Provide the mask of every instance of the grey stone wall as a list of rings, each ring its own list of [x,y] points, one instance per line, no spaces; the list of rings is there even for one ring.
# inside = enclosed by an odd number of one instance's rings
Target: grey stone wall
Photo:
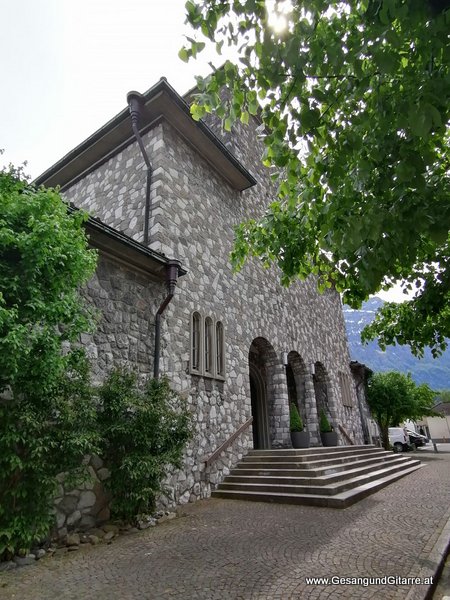
[[[96,272],[83,291],[97,315],[97,328],[93,334],[82,334],[80,341],[85,347],[91,362],[94,384],[100,384],[113,368],[121,366],[134,369],[142,379],[153,373],[154,334],[154,316],[166,292],[164,284],[157,284],[144,275],[100,254]],[[58,496],[54,501],[56,525],[58,534],[61,538],[72,529],[86,529],[109,519],[109,498],[103,483],[109,476],[109,472],[99,457],[93,456],[85,458],[89,474],[88,480],[75,488],[68,488],[64,484],[64,474],[60,476]]]
[[[297,282],[288,289],[281,287],[276,269],[264,270],[256,260],[251,260],[239,274],[232,274],[229,257],[233,241],[233,227],[246,217],[260,214],[274,190],[267,183],[267,174],[258,161],[257,142],[248,132],[241,139],[240,157],[245,160],[253,152],[253,162],[244,164],[258,179],[259,185],[242,193],[235,192],[182,142],[168,124],[163,124],[164,170],[170,173],[161,188],[159,227],[150,233],[154,249],[173,252],[189,270],[168,310],[165,330],[167,343],[163,360],[164,368],[178,388],[188,392],[189,401],[196,407],[201,400],[201,410],[197,410],[198,433],[193,450],[194,463],[201,465],[201,459],[211,453],[251,415],[248,363],[249,348],[256,337],[267,340],[277,360],[270,383],[271,399],[274,405],[271,415],[272,446],[289,446],[288,396],[282,358],[284,352],[296,351],[307,365],[322,363],[327,374],[328,409],[335,428],[339,422],[351,433],[358,444],[363,442],[354,388],[354,409],[342,407],[339,379],[339,370],[349,374],[349,356],[340,299],[334,291],[318,294],[313,281]],[[226,376],[224,384],[185,376],[189,369],[189,317],[194,309],[221,320],[226,327]],[[307,421],[314,443],[319,443],[312,373],[305,380]],[[250,430],[241,440],[243,450],[253,445]],[[216,475],[213,465],[204,478],[214,485]],[[229,469],[238,458],[239,451],[227,458]],[[223,408],[217,420],[217,399],[222,402]],[[170,325],[173,320],[182,326],[178,330]],[[181,223],[172,218],[177,214],[182,215]]]
[[[275,193],[266,169],[258,162],[263,149],[254,128],[238,126],[238,137],[230,135],[225,141],[258,181],[258,185],[241,193],[233,189],[164,121],[143,137],[154,169],[150,226],[150,247],[180,260],[189,273],[180,281],[174,298],[164,314],[162,326],[161,371],[169,376],[175,388],[186,396],[196,416],[196,435],[185,454],[185,469],[169,476],[170,494],[161,500],[166,506],[208,496],[211,490],[253,444],[251,427],[206,471],[204,460],[252,415],[249,376],[249,350],[254,340],[261,338],[271,357],[269,389],[271,441],[273,446],[290,446],[288,393],[282,355],[296,352],[305,366],[302,388],[304,403],[302,410],[314,444],[319,444],[316,401],[313,382],[313,366],[320,362],[326,374],[328,411],[335,427],[341,422],[359,444],[363,441],[354,387],[354,408],[343,408],[338,372],[349,373],[349,356],[340,299],[335,291],[318,294],[313,279],[295,282],[288,290],[281,286],[276,268],[264,269],[257,260],[250,260],[239,274],[232,273],[229,257],[233,242],[233,227],[246,218],[258,216]],[[132,144],[66,192],[66,196],[106,222],[137,239],[142,240],[144,205],[145,171],[137,144]],[[149,342],[154,312],[144,309],[145,298],[156,296],[152,286],[141,283],[139,300],[143,302],[138,322],[139,336],[132,340],[128,329],[122,325],[123,310],[132,310],[132,302],[101,304],[95,298],[102,279],[113,288],[112,278],[103,275],[90,287],[95,304],[109,315],[103,327],[92,340],[99,356],[109,356],[98,367],[99,378],[108,364],[120,361],[133,365],[137,361],[142,372],[150,372],[145,359],[150,348],[142,334],[146,321]],[[225,381],[190,374],[190,320],[193,310],[223,322],[225,330]],[[102,290],[103,301],[109,300]]]
[[[136,143],[133,143],[64,192],[64,197],[78,207],[84,209],[104,222],[140,242],[143,240],[145,195],[147,171],[143,158]],[[157,205],[159,198],[158,191],[162,183],[161,174],[157,167],[163,145],[162,132],[162,126],[155,126],[144,138],[147,150],[153,162],[154,169],[152,178],[151,197],[152,202]]]
[[[110,516],[109,504],[110,498],[104,487],[103,482],[111,475],[100,458],[96,456],[86,457],[85,463],[88,470],[88,476],[85,482],[75,487],[69,487],[65,482],[64,474],[58,475],[58,495],[54,502],[55,522],[58,536],[63,538],[71,529],[87,529],[99,523],[109,520]]]
[[[154,337],[154,322],[155,314],[165,295],[165,285],[153,282],[145,275],[139,273],[100,254],[96,272],[83,291],[96,313],[97,321],[96,331],[92,334],[82,334],[81,341],[86,348],[91,361],[94,378],[94,383],[100,383],[113,367],[120,366],[133,368],[143,377],[151,374],[153,369]]]

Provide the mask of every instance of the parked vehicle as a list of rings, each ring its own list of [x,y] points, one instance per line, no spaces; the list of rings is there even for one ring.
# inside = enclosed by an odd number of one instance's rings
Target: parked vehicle
[[[427,437],[421,434],[406,428],[406,431],[409,437],[410,441],[410,443],[415,445],[417,447],[423,446],[429,442],[427,441],[429,441]]]
[[[399,427],[392,427],[388,429],[389,437],[389,441],[395,452],[409,451],[411,442],[405,428]]]

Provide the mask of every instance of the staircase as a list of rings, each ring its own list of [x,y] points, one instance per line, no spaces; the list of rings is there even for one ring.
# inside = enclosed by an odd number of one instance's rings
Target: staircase
[[[421,464],[419,460],[403,454],[397,454],[372,446],[339,446],[331,448],[322,447],[305,449],[251,450],[237,465],[212,494],[216,497],[267,502],[287,503],[338,508],[345,508],[419,468]]]

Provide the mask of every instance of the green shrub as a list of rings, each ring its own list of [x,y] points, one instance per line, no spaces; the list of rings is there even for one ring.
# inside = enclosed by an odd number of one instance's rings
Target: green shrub
[[[290,432],[299,432],[303,431],[304,427],[303,422],[300,415],[297,407],[295,403],[291,402],[290,405]]]
[[[99,391],[100,404],[98,417],[102,441],[101,455],[111,472],[111,476],[106,483],[112,495],[111,511],[114,517],[131,520],[139,514],[151,512],[155,507],[155,503],[158,493],[162,491],[162,483],[170,466],[181,467],[182,452],[191,435],[191,417],[184,402],[170,387],[166,378],[150,379],[141,391],[134,374],[120,370],[114,370]]]
[[[320,412],[320,420],[319,424],[320,432],[323,433],[327,433],[333,431],[333,428],[328,419],[326,414],[323,408]]]
[[[91,328],[91,317],[78,291],[95,270],[96,255],[88,246],[82,223],[87,216],[80,212],[72,213],[55,190],[35,187],[28,183],[21,169],[0,170],[0,559],[9,557],[15,552],[25,552],[37,541],[47,535],[53,523],[52,503],[57,487],[56,474],[67,471],[69,477],[79,471],[83,455],[96,447],[92,424],[95,412],[90,401],[89,368],[82,351],[62,353],[62,343],[77,341],[79,334]]]
[[[0,559],[9,559],[13,554],[26,552],[37,542],[46,538],[54,522],[52,507],[58,484],[56,476],[62,472],[67,473],[66,481],[69,485],[80,479],[85,468],[81,466],[84,455],[96,450],[95,416],[89,383],[89,367],[82,351],[78,349],[64,358],[67,371],[60,376],[59,382],[42,394],[38,388],[34,394],[28,393],[0,401]]]

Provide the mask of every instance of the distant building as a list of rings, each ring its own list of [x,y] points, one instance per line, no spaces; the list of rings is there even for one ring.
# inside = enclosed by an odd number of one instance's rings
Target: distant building
[[[420,421],[417,422],[418,429],[420,432],[420,427],[425,427],[425,433],[433,442],[440,443],[446,443],[450,442],[450,402],[441,402],[433,407],[433,410],[443,416],[440,417],[425,417]]]

